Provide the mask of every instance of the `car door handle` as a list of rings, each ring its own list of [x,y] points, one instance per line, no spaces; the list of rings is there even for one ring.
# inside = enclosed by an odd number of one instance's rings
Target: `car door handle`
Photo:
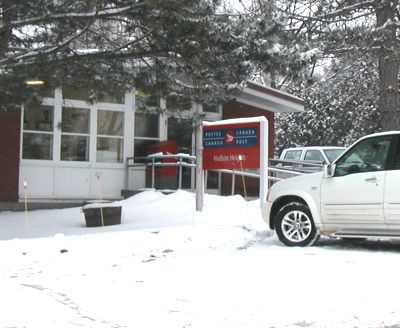
[[[378,178],[376,177],[372,177],[370,178],[366,178],[365,181],[366,182],[374,183],[378,181]]]

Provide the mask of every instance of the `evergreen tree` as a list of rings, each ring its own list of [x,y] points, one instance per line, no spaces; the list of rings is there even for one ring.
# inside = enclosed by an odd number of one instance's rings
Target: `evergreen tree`
[[[188,96],[192,99],[201,100],[223,96],[229,86],[236,85],[249,77],[255,67],[262,66],[265,72],[288,61],[287,57],[294,51],[280,48],[280,32],[283,22],[281,18],[253,12],[231,14],[221,11],[220,1],[214,0],[62,0],[3,0],[0,4],[0,104],[22,103],[32,97],[33,90],[24,84],[26,80],[34,78],[44,80],[49,88],[71,84],[74,88],[87,87],[93,91],[94,99],[104,91],[117,92],[133,85],[145,92]]]
[[[290,18],[288,22],[288,29],[303,44],[308,43],[310,47],[320,49],[322,56],[314,58],[316,63],[322,58],[326,61],[334,58],[339,61],[342,56],[347,63],[351,59],[355,64],[348,67],[357,67],[356,62],[371,61],[376,68],[378,87],[376,94],[378,98],[377,105],[379,109],[382,130],[398,129],[400,123],[399,108],[399,63],[398,54],[400,49],[397,40],[399,21],[399,12],[400,6],[398,0],[373,0],[362,1],[346,0],[342,1],[324,0],[296,0],[294,1],[284,1],[280,2],[282,8]]]
[[[377,109],[379,84],[375,59],[363,60],[354,62],[353,58],[341,59],[326,65],[324,72],[314,75],[312,79],[304,80],[304,83],[292,83],[288,90],[301,97],[305,100],[305,112],[301,113],[279,114],[276,118],[276,142],[279,148],[284,148],[296,146],[325,146],[329,145],[348,146],[358,139],[366,134],[373,133],[381,130],[380,113]]]

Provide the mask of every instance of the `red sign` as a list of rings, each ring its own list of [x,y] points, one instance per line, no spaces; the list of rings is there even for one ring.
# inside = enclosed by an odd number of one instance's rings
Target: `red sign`
[[[207,125],[203,126],[203,170],[218,169],[258,169],[260,166],[260,122],[252,122],[250,123],[237,123],[214,125]]]

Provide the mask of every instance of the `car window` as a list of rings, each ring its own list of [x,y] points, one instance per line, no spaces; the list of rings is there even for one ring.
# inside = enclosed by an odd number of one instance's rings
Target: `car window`
[[[325,162],[325,161],[320,151],[318,150],[308,150],[305,155],[305,160],[310,160],[314,161]]]
[[[284,159],[289,160],[299,160],[301,155],[302,150],[288,150],[285,155]]]
[[[386,166],[386,162],[392,137],[387,135],[386,137],[366,139],[358,143],[341,158],[340,158],[336,164],[335,176],[342,176],[355,173],[384,170]]]
[[[400,169],[400,139],[397,143],[397,147],[394,157],[393,165],[392,168],[396,170]]]
[[[337,159],[344,151],[346,149],[324,149],[323,151],[327,157],[330,163],[331,163]]]

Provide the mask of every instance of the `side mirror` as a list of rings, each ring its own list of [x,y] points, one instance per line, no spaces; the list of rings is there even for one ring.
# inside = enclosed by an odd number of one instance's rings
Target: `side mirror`
[[[324,166],[324,176],[327,177],[333,177],[335,172],[335,169],[336,165],[334,164],[329,164]]]

